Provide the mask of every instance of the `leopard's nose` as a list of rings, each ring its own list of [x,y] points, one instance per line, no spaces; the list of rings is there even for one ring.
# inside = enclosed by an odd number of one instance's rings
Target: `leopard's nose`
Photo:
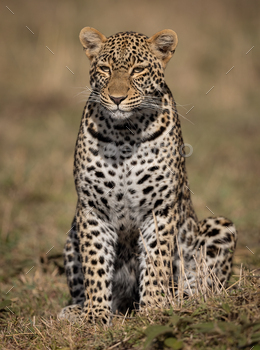
[[[128,97],[126,96],[116,97],[109,95],[110,99],[117,105],[118,105],[124,100]]]

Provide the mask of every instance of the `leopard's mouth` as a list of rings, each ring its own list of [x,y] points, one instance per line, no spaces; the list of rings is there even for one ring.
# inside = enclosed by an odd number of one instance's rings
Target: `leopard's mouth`
[[[124,103],[118,105],[114,104],[107,103],[107,101],[101,99],[100,102],[104,110],[112,119],[119,120],[124,120],[132,116],[141,110],[145,109],[146,107],[142,105],[139,100],[137,103],[128,104],[124,104]]]

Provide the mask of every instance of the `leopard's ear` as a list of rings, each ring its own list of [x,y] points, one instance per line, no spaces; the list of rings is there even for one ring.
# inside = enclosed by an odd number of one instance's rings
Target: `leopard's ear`
[[[84,27],[81,31],[79,35],[80,41],[84,48],[86,52],[87,57],[91,60],[98,54],[103,44],[107,39],[104,35],[97,30],[93,28],[89,27]]]
[[[170,59],[174,53],[178,42],[177,34],[172,30],[168,29],[166,29],[157,33],[148,39],[148,42],[150,46],[151,51],[162,61],[163,65],[164,68]]]

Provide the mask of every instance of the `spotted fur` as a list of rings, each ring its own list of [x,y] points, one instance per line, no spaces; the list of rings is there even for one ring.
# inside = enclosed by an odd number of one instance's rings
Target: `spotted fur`
[[[212,268],[221,283],[225,284],[230,274],[233,252],[236,244],[237,234],[234,225],[223,217],[209,218],[199,223],[193,208],[185,166],[185,158],[183,152],[183,142],[179,118],[173,98],[164,78],[164,70],[177,45],[177,35],[172,30],[164,30],[149,38],[144,35],[133,32],[119,33],[107,38],[95,29],[87,27],[80,32],[80,40],[91,62],[90,79],[92,91],[84,109],[75,151],[74,176],[78,199],[76,214],[65,247],[65,268],[73,305],[63,309],[59,315],[60,318],[74,319],[100,317],[105,324],[110,314],[115,312],[124,313],[129,309],[137,308],[141,305],[153,305],[154,299],[161,300],[161,292],[159,285],[163,282],[163,278],[154,274],[152,264],[159,261],[159,246],[163,261],[164,271],[169,278],[173,272],[173,283],[177,282],[180,275],[180,259],[178,247],[182,251],[189,284],[193,286],[196,267],[193,256],[197,256],[200,247],[205,246],[207,264]],[[156,218],[158,229],[158,238],[156,235],[153,211]]]

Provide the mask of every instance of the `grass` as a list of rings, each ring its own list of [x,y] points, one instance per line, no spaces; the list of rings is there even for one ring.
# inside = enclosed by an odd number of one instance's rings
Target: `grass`
[[[200,4],[187,0],[182,2],[134,0],[129,4],[112,0],[108,3],[98,0],[94,2],[47,1],[43,3],[27,1],[13,1],[7,5],[14,13],[3,7],[0,24],[3,35],[0,68],[1,79],[0,86],[0,147],[2,151],[0,161],[0,316],[1,330],[0,349],[143,349],[146,345],[156,349],[168,348],[197,349],[257,349],[259,338],[259,271],[260,264],[259,233],[260,222],[259,209],[259,175],[260,134],[258,89],[259,81],[259,33],[256,29],[258,24],[259,2],[253,0],[248,4],[241,0]],[[166,79],[178,103],[179,112],[195,124],[181,118],[185,142],[193,145],[193,155],[186,160],[194,205],[200,219],[210,215],[206,205],[217,215],[225,215],[234,221],[240,234],[234,261],[234,281],[241,278],[235,289],[205,298],[198,296],[164,308],[137,314],[133,317],[115,318],[109,330],[86,324],[78,328],[56,320],[56,314],[68,303],[69,295],[63,270],[62,251],[75,209],[76,199],[72,174],[73,152],[84,102],[77,103],[83,96],[75,97],[88,83],[88,63],[77,37],[80,30],[87,25],[95,27],[107,35],[124,30],[135,30],[150,35],[164,28],[172,28],[179,35],[179,43],[175,54],[166,71]],[[47,50],[46,45],[53,51],[54,56]],[[30,33],[26,25],[35,33]]]
[[[66,321],[60,321],[56,319],[56,315],[62,306],[65,306],[69,297],[64,276],[60,267],[59,257],[50,257],[40,263],[29,274],[21,273],[18,279],[14,279],[14,292],[16,289],[16,297],[12,298],[7,295],[4,300],[0,303],[1,345],[3,349],[46,349],[149,349],[241,349],[260,348],[256,345],[260,342],[260,316],[259,312],[260,298],[259,288],[260,284],[259,270],[241,269],[239,276],[235,276],[231,288],[226,290],[203,293],[198,292],[192,298],[171,300],[170,307],[146,309],[133,315],[115,316],[110,327],[105,329],[99,324],[93,325],[85,323],[73,325]]]

